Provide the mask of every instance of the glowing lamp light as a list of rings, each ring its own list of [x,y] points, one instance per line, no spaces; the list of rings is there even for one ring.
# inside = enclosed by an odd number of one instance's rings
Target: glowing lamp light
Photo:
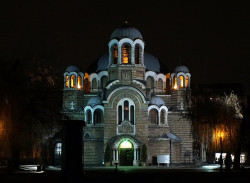
[[[128,141],[126,141],[128,140],[124,141],[120,144],[120,148],[132,148],[132,144]]]

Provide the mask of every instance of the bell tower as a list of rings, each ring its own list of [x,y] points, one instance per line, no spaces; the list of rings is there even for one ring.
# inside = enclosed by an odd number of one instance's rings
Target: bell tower
[[[83,120],[83,110],[82,106],[84,99],[84,77],[85,75],[80,71],[79,67],[75,66],[72,65],[67,68],[64,74],[64,80],[63,99],[63,106],[62,111],[63,119],[78,120]]]

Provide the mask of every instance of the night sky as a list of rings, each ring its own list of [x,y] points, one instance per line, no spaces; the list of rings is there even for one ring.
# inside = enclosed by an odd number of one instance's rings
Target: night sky
[[[229,4],[223,3],[219,4],[208,1],[201,4],[200,1],[188,1],[184,3],[180,1],[153,1],[149,2],[141,1],[94,1],[83,0],[79,1],[43,0],[0,0],[0,60],[15,58],[28,58],[36,55],[54,60],[58,60],[62,63],[61,67],[65,68],[69,65],[76,64],[80,66],[83,70],[87,72],[87,67],[102,55],[108,51],[108,44],[110,36],[115,28],[123,26],[125,21],[130,25],[139,29],[143,36],[145,43],[145,51],[155,55],[171,72],[178,64],[184,64],[188,67],[192,75],[191,81],[194,83],[241,83],[249,88],[250,74],[250,8],[249,4]]]

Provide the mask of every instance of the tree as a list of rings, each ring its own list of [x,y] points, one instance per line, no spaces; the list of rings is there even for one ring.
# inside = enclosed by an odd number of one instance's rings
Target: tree
[[[105,151],[104,157],[104,161],[107,163],[110,163],[111,161],[111,148],[110,144],[107,144]]]
[[[2,62],[3,69],[0,75],[0,79],[2,87],[0,91],[0,119],[3,123],[4,129],[5,150],[4,154],[5,158],[11,159],[13,165],[12,169],[17,168],[20,156],[25,157],[36,157],[40,158],[41,148],[41,143],[53,136],[54,133],[60,129],[60,123],[61,96],[60,94],[62,86],[56,71],[61,71],[55,68],[54,62],[51,62],[47,59],[42,59],[39,57],[34,57],[30,59],[15,59]]]
[[[232,91],[230,94],[223,97],[210,98],[196,97],[194,103],[193,108],[193,126],[196,139],[200,144],[205,144],[206,149],[211,152],[220,151],[222,147],[221,139],[223,141],[223,151],[227,151],[235,153],[235,165],[239,162],[240,153],[241,149],[241,129],[243,114],[242,116],[242,111],[238,97]],[[220,136],[218,134],[224,134]]]

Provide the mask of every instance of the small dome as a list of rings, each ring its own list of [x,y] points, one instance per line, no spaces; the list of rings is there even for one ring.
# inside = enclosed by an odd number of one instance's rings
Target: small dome
[[[116,28],[111,35],[110,39],[113,40],[111,39],[116,39],[129,38],[133,40],[137,39],[141,39],[142,40],[143,38],[139,30],[133,27],[125,26],[117,28]]]
[[[144,65],[145,65],[147,70],[156,72],[160,72],[160,64],[158,59],[154,56],[146,52],[144,54]]]
[[[157,105],[158,107],[163,106],[165,106],[165,104],[163,100],[162,99],[162,98],[156,96],[152,96],[150,101],[149,104],[150,105]]]
[[[107,70],[107,69],[109,62],[109,54],[107,53],[105,54],[98,59],[97,64],[97,68],[96,72]]]
[[[186,66],[182,65],[181,66],[177,66],[174,70],[175,74],[176,73],[182,72],[186,74],[187,73],[189,73],[189,70]]]
[[[80,68],[78,66],[72,65],[67,67],[66,72],[80,72]]]
[[[97,105],[101,105],[102,104],[101,99],[99,96],[93,96],[95,97],[91,97],[88,102],[87,105],[87,106],[91,106],[92,107]]]

